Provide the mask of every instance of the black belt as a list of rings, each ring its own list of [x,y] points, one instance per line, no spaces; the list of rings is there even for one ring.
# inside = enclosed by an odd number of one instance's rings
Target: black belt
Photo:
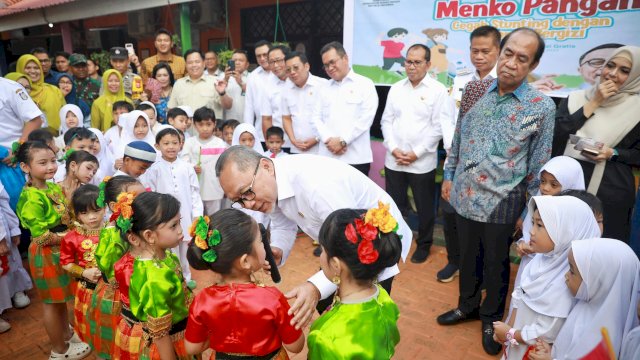
[[[121,309],[121,314],[123,317],[132,327],[134,323],[139,323],[140,321],[131,311],[129,307],[123,305]],[[187,322],[187,318],[184,319],[172,325],[168,335],[172,335],[186,330]]]
[[[273,352],[266,355],[259,356],[257,355],[241,355],[231,354],[216,352],[215,356],[216,360],[270,360],[274,358],[282,349],[278,349]]]
[[[60,224],[48,230],[53,233],[60,233],[65,232],[68,230],[68,226],[63,224]]]
[[[81,284],[86,288],[90,290],[95,290],[97,284],[86,280],[84,279],[80,279],[82,280],[77,281]]]

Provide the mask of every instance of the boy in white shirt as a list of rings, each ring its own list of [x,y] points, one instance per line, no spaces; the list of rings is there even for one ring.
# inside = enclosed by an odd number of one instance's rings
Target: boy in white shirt
[[[141,182],[144,187],[148,190],[151,187],[145,174],[156,160],[157,154],[154,148],[144,141],[133,141],[126,145],[123,157],[122,166],[115,172],[113,176],[126,175],[134,178]]]
[[[163,155],[150,167],[145,176],[152,191],[171,195],[180,201],[181,225],[183,229],[184,240],[177,247],[171,250],[179,257],[184,277],[188,282],[191,278],[189,266],[186,256],[188,244],[191,239],[189,235],[189,226],[195,218],[203,215],[203,207],[198,180],[194,168],[184,161],[178,158],[180,150],[180,137],[176,129],[166,128],[156,134],[156,147]]]
[[[215,165],[220,155],[225,151],[228,146],[223,140],[213,135],[216,127],[216,120],[214,111],[206,107],[201,107],[194,112],[194,126],[198,135],[193,137],[187,138],[182,149],[181,158],[192,166],[198,176],[200,191],[200,195],[204,203],[204,213],[210,215],[221,209],[222,202],[224,195],[215,172]]]
[[[284,132],[282,128],[276,126],[272,126],[266,130],[266,144],[268,151],[264,152],[264,156],[271,158],[275,158],[290,155],[285,152],[281,150],[284,143]]]
[[[189,118],[187,113],[180,107],[170,109],[167,113],[167,120],[168,124],[181,131],[182,131],[186,138],[190,137],[187,132],[189,125]]]

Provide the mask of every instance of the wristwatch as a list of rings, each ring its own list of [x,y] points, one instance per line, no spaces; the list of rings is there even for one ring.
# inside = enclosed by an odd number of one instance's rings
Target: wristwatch
[[[609,161],[616,161],[619,155],[618,151],[614,147],[613,152],[612,156],[609,159]]]
[[[347,146],[346,140],[345,142],[344,139],[341,138],[340,140],[340,144],[343,148]]]
[[[516,330],[515,328],[511,328],[505,335],[507,340],[511,345],[518,346],[519,344],[515,338],[515,334]]]

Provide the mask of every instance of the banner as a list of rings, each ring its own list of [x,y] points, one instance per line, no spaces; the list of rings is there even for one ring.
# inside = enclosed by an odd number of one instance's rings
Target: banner
[[[640,46],[640,0],[345,0],[344,44],[355,72],[370,78],[377,84],[392,84],[405,77],[403,63],[408,48],[415,43],[427,45],[431,50],[431,62],[430,75],[449,87],[456,75],[474,70],[469,58],[470,33],[476,28],[483,25],[491,25],[499,29],[504,36],[517,27],[529,27],[539,32],[546,41],[545,52],[530,81],[552,81],[553,89],[545,92],[554,96],[565,96],[573,90],[590,87],[598,76],[606,58],[613,48],[589,51],[600,45],[612,43]]]

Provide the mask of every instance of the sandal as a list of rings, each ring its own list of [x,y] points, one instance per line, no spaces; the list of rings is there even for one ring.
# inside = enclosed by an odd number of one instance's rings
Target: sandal
[[[83,343],[79,336],[75,331],[71,325],[70,324],[70,329],[73,335],[72,336],[68,341],[70,343]]]
[[[91,353],[91,349],[88,344],[84,343],[68,343],[69,346],[66,352],[62,354],[57,353],[52,350],[50,355],[49,360],[65,359],[66,360],[78,360],[82,359],[86,357]]]

